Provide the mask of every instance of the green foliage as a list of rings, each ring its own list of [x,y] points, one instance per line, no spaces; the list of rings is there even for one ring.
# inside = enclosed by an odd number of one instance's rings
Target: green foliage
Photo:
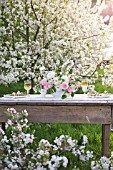
[[[67,96],[64,94],[62,97],[62,99],[65,99]]]
[[[14,83],[7,85],[0,85],[0,94],[1,98],[4,94],[11,94],[13,92],[17,92],[18,90],[22,92],[23,90],[24,92],[24,87],[23,82],[17,82],[19,83]]]
[[[102,92],[107,91],[107,93],[109,93],[113,94],[113,87],[111,87],[107,86],[107,88],[104,84],[103,86],[101,81],[97,81],[95,85],[95,90],[99,92],[100,93],[104,93]]]
[[[104,75],[104,70],[99,68],[98,67],[98,71],[97,69],[99,75],[99,79],[96,81],[95,86],[95,90],[100,93],[104,93],[102,92],[107,91],[107,93],[109,93],[113,94],[113,87],[102,85],[101,77]]]
[[[35,128],[35,134],[37,137],[37,142],[38,142],[43,138],[48,140],[52,143],[55,137],[63,134],[65,135],[69,135],[73,138],[79,140],[81,139],[82,134],[84,134],[88,137],[89,143],[88,141],[87,149],[92,150],[98,159],[101,155],[101,125],[97,125],[75,124],[52,124],[38,123],[34,123],[36,124],[32,124],[31,129]],[[113,147],[113,144],[110,146]],[[112,150],[112,149],[113,148],[109,149]],[[112,137],[113,139],[113,134]]]

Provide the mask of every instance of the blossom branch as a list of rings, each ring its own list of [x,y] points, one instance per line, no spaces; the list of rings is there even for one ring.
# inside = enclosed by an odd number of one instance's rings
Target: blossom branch
[[[24,38],[26,39],[26,35],[22,32],[21,32],[19,28],[15,28],[17,27],[11,24],[12,27],[14,27],[14,30],[18,33]],[[8,23],[5,18],[2,18],[2,20],[6,25],[7,27],[8,25]]]
[[[25,0],[25,15],[27,16],[26,25],[26,37],[27,47],[27,51],[29,51],[29,13],[27,4],[27,0]]]
[[[33,1],[31,0],[31,8],[34,14],[37,21],[38,21],[38,18],[36,14],[35,10],[33,6]]]

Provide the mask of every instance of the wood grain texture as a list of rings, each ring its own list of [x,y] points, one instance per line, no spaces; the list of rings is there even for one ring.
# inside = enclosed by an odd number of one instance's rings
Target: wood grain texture
[[[102,125],[102,155],[104,155],[108,157],[109,150],[110,136],[110,125],[105,124],[107,125]]]
[[[113,105],[111,108],[111,129],[113,129]]]
[[[21,112],[21,111],[25,109],[28,111],[29,115],[29,121],[34,122],[53,123],[79,123],[98,124],[110,124],[111,120],[111,107],[109,106],[39,106],[21,105],[14,105],[10,107],[14,107],[16,110]],[[0,105],[0,122],[3,122],[7,120],[6,114],[4,112],[7,110],[8,106],[7,106]]]
[[[49,99],[44,100],[36,99],[38,100],[28,99],[24,99],[18,100],[12,99],[14,100],[8,100],[6,99],[4,100],[0,98],[0,105],[4,105],[8,106],[7,105],[11,107],[13,105],[49,105],[47,106],[52,105],[56,106],[59,105],[65,105],[63,106],[72,105],[77,105],[79,106],[88,105],[86,106],[90,105],[94,106],[95,105],[104,106],[102,105],[106,106],[109,105],[113,105],[113,101],[109,100],[105,100],[103,99],[99,100],[94,98],[94,99],[87,100],[86,97],[84,100],[84,98],[79,100],[75,99],[71,100],[55,100]]]
[[[0,156],[2,156],[3,152],[1,144],[0,145]],[[0,122],[0,127],[3,128],[3,124],[1,123]],[[0,140],[1,138],[1,132],[0,134]],[[1,163],[0,165],[0,170],[1,168]]]

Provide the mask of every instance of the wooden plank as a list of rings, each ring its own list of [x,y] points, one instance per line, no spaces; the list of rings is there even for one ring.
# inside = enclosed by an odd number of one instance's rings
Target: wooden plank
[[[8,107],[3,105],[1,106],[0,107],[0,122],[3,123],[1,122],[6,122],[7,121],[7,117],[5,112],[7,111]]]
[[[34,122],[53,123],[79,123],[98,124],[110,124],[111,122],[111,107],[109,106],[59,106],[38,106],[18,105],[14,105],[10,107],[14,107],[17,111],[21,111],[25,109],[28,111],[29,115],[29,121]],[[5,114],[4,113],[8,107],[9,106],[0,106],[0,121],[3,122],[7,120],[7,118]]]
[[[1,157],[3,153],[2,146],[0,144],[0,157]],[[0,122],[0,126],[2,129],[4,125],[1,123]],[[0,163],[0,165],[0,170],[2,167]],[[0,132],[0,136],[1,138],[1,134]]]
[[[89,106],[87,105],[102,105],[106,106],[110,104],[111,101],[112,103],[111,99],[110,101],[106,99],[107,100],[101,99],[99,100],[95,98],[93,100],[92,97],[89,101],[88,99],[83,97],[82,95],[80,99],[79,97],[79,101],[78,98],[70,100],[55,100],[54,98],[54,100],[50,98],[50,99],[48,98],[44,100],[39,99],[41,98],[36,98],[35,100],[32,98],[17,100],[18,99],[14,100],[16,99],[10,100],[4,99],[4,100],[0,98],[0,105],[7,105],[5,106],[9,105],[7,106],[16,105],[77,105],[81,106],[85,105]]]
[[[110,125],[108,124],[104,124],[106,125],[102,125],[102,155],[109,157],[108,156],[109,150],[110,136]]]
[[[111,129],[113,132],[113,106],[111,106]]]

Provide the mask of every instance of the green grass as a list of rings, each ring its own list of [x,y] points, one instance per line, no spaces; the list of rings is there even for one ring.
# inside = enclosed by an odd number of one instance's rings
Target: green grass
[[[1,97],[5,94],[9,94],[13,92],[17,92],[18,90],[22,92],[23,90],[24,92],[23,82],[17,82],[19,83],[14,83],[7,85],[0,85],[0,97]]]
[[[78,141],[82,138],[81,137],[82,134],[87,135],[88,139],[88,143],[87,148],[88,149],[93,152],[96,158],[99,159],[101,155],[101,150],[102,142],[101,144],[102,134],[102,125],[100,124],[66,124],[50,124],[41,123],[37,124],[34,124],[33,127],[36,131],[35,133],[38,137],[38,141],[43,138],[48,140],[52,143],[56,136],[59,136],[63,134],[68,135],[70,135],[73,139],[77,139]],[[112,131],[110,135],[110,140],[109,155],[109,157],[112,150],[113,152],[113,133]]]
[[[101,155],[101,142],[102,130],[102,126],[100,125],[95,125],[87,124],[89,125],[83,124],[46,124],[38,123],[32,125],[32,128],[35,128],[36,132],[35,132],[38,137],[38,141],[43,138],[46,139],[47,139],[51,142],[53,141],[56,136],[61,136],[59,135],[65,134],[69,135],[75,139],[77,139],[79,140],[81,136],[81,134],[87,135],[87,136],[89,140],[88,148],[89,150],[93,150],[94,154],[99,158]],[[14,91],[17,92],[18,90],[23,91],[24,91],[23,84],[23,82],[19,82],[18,84],[11,84],[8,86],[1,85],[0,88],[0,96],[3,96],[3,94],[8,94],[14,92]],[[96,90],[100,91],[98,92],[103,92],[104,90],[108,90],[109,93],[113,93],[113,88],[109,87],[102,86],[101,82],[98,81],[96,84]],[[111,132],[110,139],[110,145],[109,154],[112,150],[113,152],[113,132]]]
[[[35,132],[38,137],[38,141],[43,138],[49,140],[51,142],[56,138],[54,137],[59,136],[63,134],[68,135],[69,135],[74,139],[80,140],[81,139],[81,135],[87,135],[89,142],[87,147],[88,149],[93,151],[97,158],[99,158],[101,155],[101,142],[102,130],[102,125],[94,125],[88,124],[90,125],[82,124],[44,124],[40,123],[42,124],[36,124],[32,127],[34,128],[35,127],[36,132]]]

